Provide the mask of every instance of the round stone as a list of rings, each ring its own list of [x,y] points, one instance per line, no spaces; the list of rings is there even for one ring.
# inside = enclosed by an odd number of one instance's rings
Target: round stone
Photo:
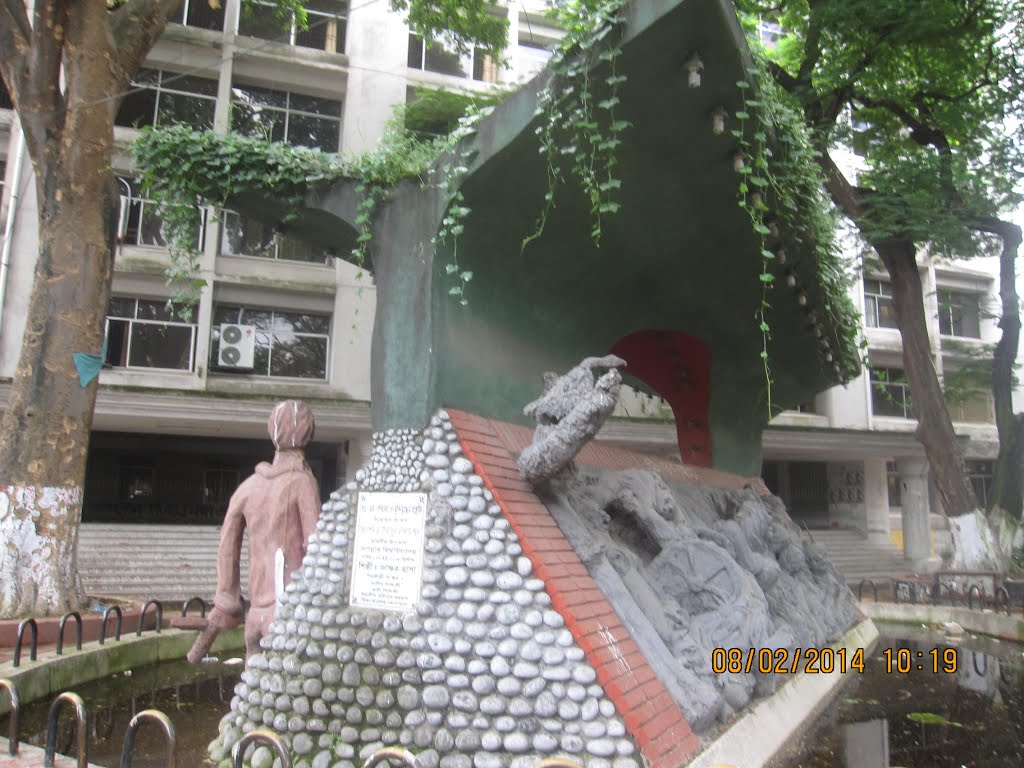
[[[601,738],[587,742],[587,749],[590,753],[599,757],[610,757],[616,754],[616,747],[614,742],[610,739]]]
[[[447,708],[450,702],[450,696],[446,687],[442,685],[432,685],[425,688],[422,695],[423,704],[430,709],[443,709]]]
[[[495,689],[495,681],[493,677],[489,675],[479,675],[474,677],[471,682],[471,687],[473,691],[479,695],[486,695],[492,693]]]
[[[588,665],[576,665],[572,671],[572,679],[576,682],[583,685],[589,685],[595,682],[597,678],[596,673],[593,668]]]
[[[521,753],[527,751],[531,746],[529,738],[525,734],[517,732],[513,732],[505,735],[503,741],[503,745],[506,751],[513,753]]]

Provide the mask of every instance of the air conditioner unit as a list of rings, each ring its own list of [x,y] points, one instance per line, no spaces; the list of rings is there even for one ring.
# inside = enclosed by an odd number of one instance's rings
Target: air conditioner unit
[[[252,369],[254,365],[255,335],[255,326],[251,325],[229,324],[221,324],[220,329],[218,364],[222,368],[245,369]]]

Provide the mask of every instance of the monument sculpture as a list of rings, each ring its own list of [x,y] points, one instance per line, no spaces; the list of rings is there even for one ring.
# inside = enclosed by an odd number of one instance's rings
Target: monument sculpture
[[[520,470],[527,481],[535,484],[551,479],[570,466],[581,448],[594,437],[617,403],[622,376],[617,369],[626,362],[613,354],[602,357],[587,357],[562,377],[550,372],[544,375],[544,390],[541,397],[527,405],[522,412],[537,423],[532,444],[524,449],[518,460]],[[595,379],[595,369],[608,369]]]
[[[197,639],[188,657],[193,664],[202,659],[219,631],[237,626],[244,620],[241,600],[240,561],[244,532],[249,531],[249,589],[251,606],[245,619],[245,637],[247,654],[254,654],[274,617],[276,600],[284,591],[289,575],[300,567],[311,534],[320,515],[320,500],[318,484],[305,460],[304,449],[313,438],[315,426],[312,410],[302,401],[288,400],[276,404],[269,418],[268,431],[275,448],[273,463],[261,462],[231,497],[222,529],[217,563],[218,587],[207,626]]]

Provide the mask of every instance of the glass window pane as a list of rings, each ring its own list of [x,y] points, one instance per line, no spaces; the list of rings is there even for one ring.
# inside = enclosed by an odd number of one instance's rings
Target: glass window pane
[[[285,109],[288,103],[288,92],[252,86],[232,85],[232,102],[248,104],[253,107],[264,106],[270,106]]]
[[[138,367],[189,370],[193,338],[193,328],[152,323],[134,323],[132,329],[131,348],[128,363],[129,367]]]
[[[323,338],[274,333],[274,347],[270,375],[286,377],[317,378],[326,378],[327,340]]]
[[[441,43],[434,41],[427,45],[424,56],[424,70],[460,77],[469,77],[471,70],[471,56],[460,57],[457,53],[447,50]]]
[[[147,88],[137,92],[130,92],[123,101],[114,122],[117,126],[139,128],[154,125],[156,102],[156,91]]]
[[[296,238],[279,235],[277,242],[277,257],[282,260],[287,260],[322,264],[327,262],[330,256],[325,249]]]
[[[329,317],[325,316],[283,312],[275,312],[274,333],[292,331],[300,333],[314,333],[325,334],[329,333]]]
[[[882,298],[877,301],[878,319],[878,326],[888,328],[898,328],[894,306],[892,300],[887,298]]]
[[[107,324],[107,334],[106,338],[107,348],[105,363],[111,366],[120,367],[127,364],[127,350],[130,325],[128,321],[108,319]]]
[[[241,216],[232,212],[225,212],[224,223],[222,230],[221,253],[225,254],[242,255],[270,258],[274,258],[274,232],[271,226],[257,220]]]
[[[174,123],[187,125],[198,130],[211,130],[214,122],[215,100],[164,91],[160,95],[157,123],[161,125],[166,125]]]
[[[187,0],[188,4],[186,24],[190,26],[219,31],[223,30],[224,24],[224,2],[210,4],[209,0]]]
[[[422,38],[412,34],[409,35],[407,58],[407,67],[418,69],[423,69],[423,60],[424,46]]]
[[[134,317],[135,309],[135,300],[128,298],[112,297],[110,301],[108,309],[108,316],[113,317],[119,317],[130,318]]]
[[[318,148],[326,152],[337,152],[340,138],[340,123],[335,120],[325,119],[292,113],[289,117],[288,136],[287,140],[290,145]]]
[[[293,111],[302,111],[326,117],[329,116],[341,116],[341,102],[337,100],[323,98],[301,94],[291,93],[289,100],[289,109]]]
[[[277,9],[271,4],[254,2],[243,4],[239,19],[238,34],[268,40],[278,41],[288,43],[291,26],[284,20],[278,16]]]
[[[164,71],[163,76],[162,87],[167,90],[178,91],[188,94],[206,95],[216,99],[218,85],[216,80],[202,77],[178,74]]]
[[[163,222],[157,211],[156,205],[149,202],[143,202],[139,204],[141,211],[141,218],[136,241],[138,245],[155,246],[165,246],[167,241],[163,231]],[[197,221],[196,235],[198,239],[198,223]]]
[[[268,375],[270,358],[271,338],[269,333],[263,332],[256,332],[255,338],[254,373],[262,375]]]

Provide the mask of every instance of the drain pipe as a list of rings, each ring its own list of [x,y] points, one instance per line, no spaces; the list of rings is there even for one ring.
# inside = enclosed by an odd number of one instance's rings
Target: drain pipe
[[[14,174],[10,186],[10,191],[3,243],[0,253],[0,332],[2,332],[7,279],[10,261],[15,220],[22,174],[25,145],[23,134],[19,130],[15,138],[17,145],[14,155]]]

